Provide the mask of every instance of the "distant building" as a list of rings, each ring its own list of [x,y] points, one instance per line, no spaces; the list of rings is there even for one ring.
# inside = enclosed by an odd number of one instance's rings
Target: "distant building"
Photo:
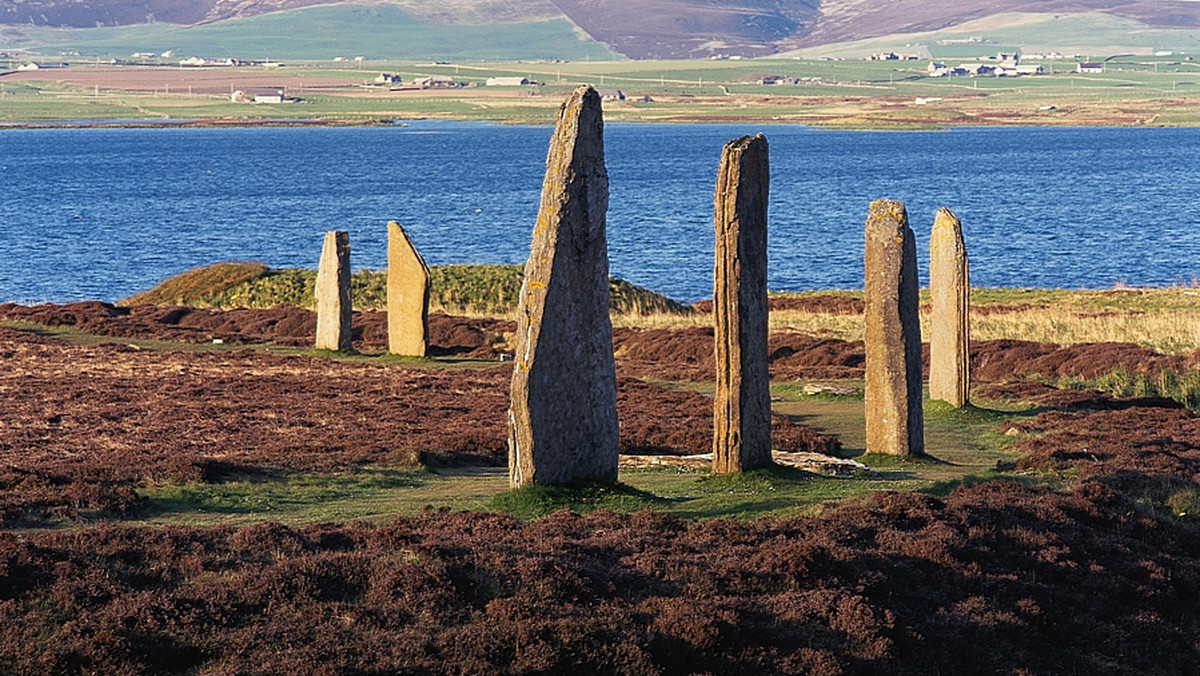
[[[531,84],[530,80],[525,77],[502,76],[488,78],[485,83],[486,86],[523,86]]]
[[[382,73],[373,80],[377,84],[399,84],[403,81],[400,75],[388,73]]]
[[[952,72],[953,75],[962,75],[977,76],[994,74],[995,66],[978,63],[964,63],[956,67]]]
[[[789,76],[783,75],[764,75],[757,81],[761,85],[790,85],[795,83],[795,79]]]
[[[45,69],[63,68],[68,67],[67,63],[28,62],[17,67],[16,71],[33,71]]]
[[[1103,73],[1103,63],[1091,62],[1082,62],[1077,64],[1077,73]]]
[[[465,86],[465,83],[453,79],[445,76],[430,76],[416,80],[413,84],[420,89],[438,89],[459,88]]]
[[[602,101],[626,101],[626,95],[620,90],[600,90],[597,92],[601,97]]]
[[[253,98],[253,103],[258,104],[280,104],[286,101],[283,91],[280,91],[271,93],[255,94]]]

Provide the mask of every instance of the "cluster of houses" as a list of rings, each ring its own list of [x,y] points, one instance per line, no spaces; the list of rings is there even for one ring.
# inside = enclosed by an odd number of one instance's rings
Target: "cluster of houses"
[[[279,68],[284,65],[278,62],[257,60],[250,60],[237,58],[215,59],[210,59],[194,56],[179,61],[180,67],[250,67],[259,66],[267,68]]]
[[[941,62],[931,61],[927,69],[928,76],[935,77],[966,76],[975,77],[989,75],[1000,77],[1030,76],[1044,74],[1044,68],[1040,65],[1021,64],[1019,54],[1013,53],[1000,53],[995,59],[988,63],[981,62],[963,63],[956,66],[948,66]]]
[[[295,103],[299,101],[299,99],[287,96],[284,89],[279,89],[270,91],[258,93],[248,93],[242,90],[233,91],[230,96],[230,100],[235,103],[272,104]]]

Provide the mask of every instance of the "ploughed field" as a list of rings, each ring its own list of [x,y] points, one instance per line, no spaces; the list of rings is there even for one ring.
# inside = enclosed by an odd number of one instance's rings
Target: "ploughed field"
[[[662,673],[671,674],[1192,673],[1200,655],[1200,537],[1200,421],[1180,402],[1156,396],[1114,397],[1113,376],[1161,385],[1196,367],[1196,358],[1117,343],[1054,345],[1004,339],[976,341],[971,352],[977,408],[957,412],[927,405],[931,459],[860,458],[871,467],[854,476],[828,477],[782,468],[730,479],[668,464],[646,470],[635,460],[705,453],[711,444],[712,332],[702,324],[615,329],[623,465],[620,487],[504,493],[509,323],[502,319],[431,316],[431,360],[384,358],[385,316],[374,311],[355,314],[356,356],[311,352],[315,316],[297,307],[229,310],[88,303],[0,309],[0,673]],[[776,330],[770,339],[776,449],[848,456],[861,453],[861,398],[802,392],[806,382],[861,385],[863,346],[855,340]],[[294,511],[292,503],[352,503],[359,488],[364,496],[401,496],[374,512]],[[774,310],[857,313],[852,298],[773,299]]]

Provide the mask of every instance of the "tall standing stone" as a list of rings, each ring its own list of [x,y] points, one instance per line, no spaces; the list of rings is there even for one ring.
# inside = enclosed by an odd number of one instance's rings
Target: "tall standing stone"
[[[968,402],[969,380],[969,279],[968,262],[959,219],[948,208],[942,207],[937,211],[930,239],[929,285],[932,304],[931,320],[929,398],[946,401],[958,409]]]
[[[511,485],[560,484],[583,480],[614,481],[618,473],[618,425],[616,409],[616,384],[609,305],[609,286],[606,232],[608,181],[604,160],[601,96],[590,86],[580,86],[562,104],[548,151],[546,173],[518,308],[518,321],[510,406],[509,464]]]
[[[871,203],[865,226],[864,305],[866,452],[896,455],[922,454],[924,450],[918,285],[915,241],[903,203],[891,200],[877,200]]]
[[[767,359],[768,312],[767,301],[767,215],[769,184],[768,142],[760,133],[753,137],[745,136],[728,143],[723,148],[715,191],[715,249],[713,305],[715,328],[716,390],[714,414],[713,473],[731,473],[771,464],[769,377]]]
[[[350,252],[349,235],[343,231],[328,231],[325,236],[317,276],[315,292],[317,312],[316,349],[351,350],[351,305],[349,256]]]
[[[395,220],[387,224],[388,234],[387,312],[388,323],[389,353],[398,355],[422,357],[426,355],[428,344],[429,269],[413,245],[406,231]]]

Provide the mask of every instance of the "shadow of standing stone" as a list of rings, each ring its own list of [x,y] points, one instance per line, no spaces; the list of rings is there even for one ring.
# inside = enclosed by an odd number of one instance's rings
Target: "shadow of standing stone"
[[[771,464],[769,373],[767,360],[768,309],[767,304],[767,214],[769,187],[768,141],[760,134],[753,137],[745,136],[724,145],[718,172],[715,196],[715,247],[713,311],[715,332],[716,386],[714,411],[713,473],[731,473]]]
[[[430,295],[429,270],[404,228],[394,221],[387,224],[388,237],[387,310],[389,353],[397,355],[425,357],[428,347],[428,308]]]
[[[350,251],[349,234],[344,231],[328,231],[325,236],[316,281],[315,292],[317,321],[315,349],[350,350],[352,345],[351,324],[351,304],[349,259]]]
[[[866,452],[894,455],[924,454],[918,285],[915,241],[903,203],[892,200],[876,200],[870,204],[865,226],[864,285],[864,313]]]
[[[616,383],[609,312],[609,286],[606,232],[608,181],[604,160],[601,96],[590,86],[579,86],[561,106],[547,156],[547,168],[518,307],[518,321],[510,406],[509,467],[512,486],[616,480],[618,463],[618,425],[616,409]]]
[[[968,402],[970,381],[969,376],[969,280],[968,261],[959,219],[948,208],[942,207],[937,211],[930,239],[929,283],[931,299],[929,395],[931,399],[946,401],[959,409]]]

